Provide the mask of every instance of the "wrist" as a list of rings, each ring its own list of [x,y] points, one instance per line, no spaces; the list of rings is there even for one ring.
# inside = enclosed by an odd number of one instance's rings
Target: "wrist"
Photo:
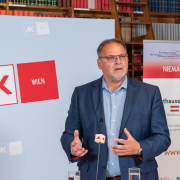
[[[140,155],[139,156],[143,154],[143,151],[141,147],[140,148],[138,151],[138,154],[136,155]]]

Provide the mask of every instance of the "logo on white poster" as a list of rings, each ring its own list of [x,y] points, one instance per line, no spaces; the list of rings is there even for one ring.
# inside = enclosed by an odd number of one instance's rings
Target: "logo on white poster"
[[[14,69],[13,65],[7,65],[3,66],[0,66],[0,105],[17,104],[16,88],[15,81]]]
[[[9,150],[8,143],[0,143],[0,157],[9,156]]]
[[[33,26],[28,26],[27,31],[26,29],[26,33],[29,32],[35,32],[33,28]]]

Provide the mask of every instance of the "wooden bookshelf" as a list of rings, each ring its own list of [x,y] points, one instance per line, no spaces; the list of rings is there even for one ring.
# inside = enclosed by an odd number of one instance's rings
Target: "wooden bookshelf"
[[[113,0],[110,0],[110,2],[112,18],[115,19],[115,37],[122,40],[121,27],[124,24],[130,25],[131,29],[131,33],[132,39],[131,37],[131,42],[123,42],[125,43],[127,47],[127,51],[129,59],[129,75],[133,78],[135,78],[136,74],[141,74],[142,76],[143,71],[141,70],[135,70],[134,67],[137,66],[143,66],[143,63],[135,63],[134,60],[134,52],[137,50],[142,50],[143,48],[143,39],[147,39],[152,40],[154,39],[154,35],[152,25],[148,4],[147,0],[141,0],[141,2],[133,2],[133,0],[130,1],[132,2],[125,2]],[[134,36],[134,26],[137,25],[146,25],[147,34],[143,36],[135,37]],[[131,7],[131,11],[127,11],[129,12],[127,13],[121,11],[117,11],[117,5],[128,5]],[[120,18],[123,13],[125,17],[131,17],[131,22],[121,21],[119,21],[119,17],[120,15]],[[143,11],[142,13],[138,13],[134,12],[134,6],[142,6]],[[136,20],[137,15],[141,17],[138,23],[133,21]]]
[[[7,6],[7,4],[5,3],[0,3],[0,7],[3,6]]]

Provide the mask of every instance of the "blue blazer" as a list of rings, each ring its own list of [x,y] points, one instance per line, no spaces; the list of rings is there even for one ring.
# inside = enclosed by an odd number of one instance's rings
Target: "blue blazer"
[[[130,133],[140,144],[143,150],[143,161],[140,161],[137,155],[125,156],[119,156],[119,161],[122,180],[129,180],[128,173],[128,168],[135,167],[139,167],[141,170],[141,180],[158,180],[157,166],[158,167],[155,157],[166,151],[170,144],[171,143],[164,109],[160,92],[158,87],[141,82],[128,77],[128,81],[127,92],[121,126],[119,134],[119,138],[127,140],[127,137],[123,131],[125,127]],[[74,162],[70,160],[71,149],[70,145],[74,138],[74,132],[77,128],[79,132],[79,136],[82,142],[82,146],[86,149],[88,149],[88,153],[84,156],[78,159],[78,163],[77,164],[81,173],[81,180],[95,180],[96,174],[98,151],[98,144],[94,142],[95,138],[95,134],[100,134],[100,118],[105,119],[103,105],[102,92],[102,78],[89,83],[75,88],[74,92],[72,96],[70,108],[68,112],[68,116],[66,120],[65,129],[61,138],[62,146],[66,153],[69,161]],[[101,144],[99,167],[98,180],[106,180],[106,171],[108,156],[107,140],[105,144]],[[102,126],[102,132],[107,138],[105,120]]]

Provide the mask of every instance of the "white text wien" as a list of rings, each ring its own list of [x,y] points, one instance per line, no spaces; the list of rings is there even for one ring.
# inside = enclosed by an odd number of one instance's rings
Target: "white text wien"
[[[180,67],[178,66],[163,66],[163,72],[180,72]]]
[[[33,85],[36,85],[45,84],[45,78],[40,78],[36,79],[31,79]]]

